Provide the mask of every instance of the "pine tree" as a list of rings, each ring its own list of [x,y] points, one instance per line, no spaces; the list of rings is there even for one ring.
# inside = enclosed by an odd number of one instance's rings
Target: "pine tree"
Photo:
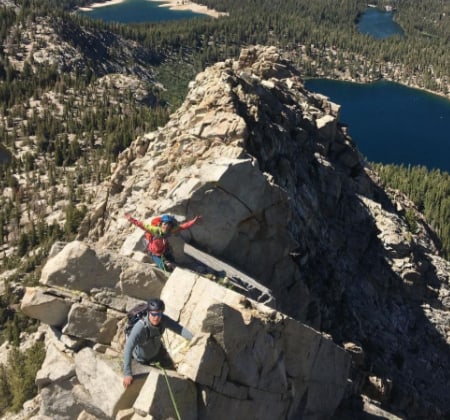
[[[9,386],[11,394],[11,410],[15,412],[20,411],[23,402],[27,400],[22,398],[25,393],[22,378],[26,376],[25,366],[25,362],[24,357],[17,346],[14,346],[10,351],[8,356],[8,360],[7,379]]]
[[[10,389],[7,378],[7,371],[6,367],[2,364],[0,364],[0,416],[2,416],[5,412],[11,405],[12,401],[12,397]]]
[[[45,356],[45,349],[43,342],[38,342],[24,352],[21,352],[16,346],[8,354],[7,382],[11,396],[11,410],[16,412],[21,409],[24,402],[34,397],[37,392],[37,388],[35,384],[35,377],[37,372],[41,366]]]

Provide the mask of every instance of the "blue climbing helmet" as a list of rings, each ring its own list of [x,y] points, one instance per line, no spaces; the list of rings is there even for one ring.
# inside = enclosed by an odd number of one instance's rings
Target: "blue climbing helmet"
[[[175,226],[177,223],[176,219],[173,216],[164,214],[164,215],[161,216],[161,223],[172,224],[170,225]]]

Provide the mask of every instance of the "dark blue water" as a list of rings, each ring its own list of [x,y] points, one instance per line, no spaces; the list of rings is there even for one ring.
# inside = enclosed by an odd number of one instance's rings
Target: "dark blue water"
[[[360,84],[322,79],[316,79],[305,82],[307,90],[319,92],[329,97],[332,101],[341,105],[341,122],[349,124],[349,133],[362,153],[372,162],[419,165],[423,165],[430,169],[437,168],[450,172],[450,100],[416,89],[409,88],[393,82],[381,81],[370,84]]]
[[[2,164],[9,161],[10,159],[10,154],[4,146],[0,143],[0,164]]]
[[[159,7],[164,3],[145,0],[125,0],[123,3],[96,8],[91,11],[79,11],[79,13],[85,14],[91,18],[110,22],[129,23],[157,22],[162,21],[184,19],[196,17],[205,17],[205,15],[187,11],[171,10],[167,7]]]
[[[386,12],[373,8],[368,8],[364,13],[357,25],[360,32],[366,34],[373,36],[374,38],[381,39],[396,35],[404,35],[402,28],[397,23],[393,21],[393,12]]]

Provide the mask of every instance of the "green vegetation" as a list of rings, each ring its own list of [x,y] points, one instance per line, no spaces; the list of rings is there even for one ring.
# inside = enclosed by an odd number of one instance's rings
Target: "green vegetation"
[[[7,367],[0,363],[0,414],[10,411],[16,412],[20,410],[24,402],[36,395],[37,389],[35,382],[36,373],[40,368],[45,357],[45,350],[43,342],[38,342],[25,351],[20,351],[16,346],[9,352]]]
[[[118,27],[123,36],[141,40],[148,47],[163,52],[173,49],[187,52],[196,69],[237,53],[242,45],[253,44],[270,44],[279,46],[292,53],[292,57],[305,72],[305,76],[315,76],[319,70],[329,77],[335,77],[336,69],[348,68],[353,77],[372,78],[385,74],[395,79],[400,77],[394,73],[400,67],[405,80],[413,76],[422,87],[447,93],[447,85],[438,85],[437,78],[450,78],[450,5],[437,0],[423,1],[412,0],[388,2],[397,8],[396,19],[406,32],[406,38],[396,37],[378,40],[358,32],[356,22],[367,6],[367,2],[346,0],[335,2],[326,1],[276,0],[255,0],[243,2],[236,0],[202,0],[204,4],[215,9],[229,12],[230,16],[215,20],[210,19],[170,22],[158,25],[154,24]],[[313,56],[315,64],[304,63],[304,54]],[[423,35],[424,32],[434,34],[432,38]],[[334,55],[327,54],[327,49],[333,49]],[[418,16],[417,8],[424,13]],[[303,53],[300,46],[305,46]]]
[[[442,242],[443,254],[448,260],[450,257],[450,174],[437,170],[428,171],[425,167],[420,166],[410,167],[391,165],[386,165],[376,164],[374,167],[385,184],[392,188],[397,189],[406,194],[426,217]],[[411,214],[407,214],[407,218],[410,223],[410,227],[414,228],[416,222]]]

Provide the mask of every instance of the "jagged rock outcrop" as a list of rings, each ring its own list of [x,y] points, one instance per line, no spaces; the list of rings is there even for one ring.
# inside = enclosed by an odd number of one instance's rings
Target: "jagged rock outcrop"
[[[32,64],[46,63],[56,65],[59,71],[66,72],[92,70],[96,76],[101,78],[109,74],[115,74],[116,79],[126,80],[128,75],[133,80],[136,96],[147,96],[144,81],[154,83],[154,78],[148,63],[157,64],[162,61],[162,57],[153,50],[139,46],[134,42],[125,40],[109,31],[103,31],[98,28],[89,27],[89,25],[81,26],[69,17],[37,16],[28,26],[18,28],[26,41],[23,45],[10,37],[5,41],[5,48],[12,58],[10,63],[22,71],[24,60]],[[131,68],[126,62],[132,59],[134,64]],[[154,103],[154,97],[147,98],[147,102]]]
[[[227,321],[235,324],[244,310],[235,302],[229,305],[220,291],[211,302],[209,294],[197,292],[196,300],[177,307],[176,316],[199,334],[190,351],[210,355],[209,361],[226,360],[227,368],[217,369],[217,378],[206,375],[201,363],[188,365],[180,355],[179,373],[208,389],[197,414],[217,418],[209,410],[236,410],[247,414],[249,401],[259,400],[263,410],[271,400],[277,418],[292,418],[299,413],[311,418],[327,417],[317,410],[316,389],[327,394],[327,415],[333,413],[340,398],[332,399],[333,389],[341,389],[342,381],[321,376],[332,373],[341,378],[336,366],[345,366],[345,356],[339,356],[332,369],[320,370],[312,360],[307,366],[305,356],[325,357],[312,341],[295,347],[307,353],[288,356],[290,350],[275,337],[296,334],[282,327],[300,321],[328,334],[340,348],[303,326],[301,337],[310,332],[336,355],[352,355],[350,379],[337,414],[359,411],[371,399],[402,417],[441,418],[450,415],[449,263],[439,257],[427,223],[418,215],[417,233],[410,232],[403,209],[413,207],[401,195],[391,196],[382,188],[339,123],[339,106],[305,90],[299,73],[275,47],[254,47],[243,50],[239,59],[216,64],[195,77],[185,101],[165,127],[140,137],[122,154],[110,180],[97,194],[97,198],[80,231],[79,240],[95,247],[95,253],[120,253],[124,259],[146,264],[137,244],[142,233],[133,230],[123,216],[126,211],[143,220],[162,212],[172,212],[181,219],[201,214],[204,220],[187,232],[183,239],[248,274],[273,292],[278,310],[297,321],[275,322],[274,335],[266,335],[270,322],[263,316],[248,324],[238,324],[239,340],[228,337]],[[284,361],[286,383],[272,376],[278,395],[266,388],[252,357],[277,358]],[[82,315],[69,317],[70,324],[82,318],[84,303],[93,300],[89,311],[98,311],[97,330],[115,316],[101,318],[102,311],[96,305],[110,306],[107,301],[97,302],[92,290],[69,310]],[[172,281],[172,276],[161,293],[171,302],[179,290],[166,289]],[[237,366],[253,371],[252,384],[246,383]],[[113,343],[97,342],[96,349],[117,350]],[[187,313],[201,313],[200,321],[183,317]],[[249,337],[254,337],[253,353],[246,352]],[[291,392],[288,408],[282,404],[288,388]],[[180,286],[193,276],[184,270]],[[150,410],[153,404],[147,400],[138,406]],[[195,306],[204,301],[210,303],[201,310]],[[213,334],[213,344],[202,334]],[[83,340],[96,340],[92,332]],[[79,349],[82,343],[71,343],[73,349]],[[110,296],[112,283],[103,292]],[[149,387],[155,389],[158,376]],[[228,397],[242,401],[230,403]],[[278,367],[269,373],[281,373]],[[64,331],[77,331],[65,326]],[[245,359],[232,359],[239,354]]]
[[[36,378],[40,393],[39,415],[59,419],[81,418],[82,413],[89,413],[96,418],[123,418],[131,408],[135,419],[149,415],[162,420],[175,415],[165,376],[167,373],[171,390],[183,419],[260,418],[326,418],[332,415],[345,393],[350,366],[351,355],[332,342],[330,338],[266,306],[259,304],[192,271],[178,268],[171,274],[159,295],[167,302],[166,313],[191,330],[195,336],[190,343],[170,331],[165,332],[164,341],[178,367],[178,372],[163,372],[155,368],[137,366],[137,376],[131,387],[125,390],[122,386],[121,359],[124,339],[123,330],[125,312],[116,310],[117,300],[106,301],[95,287],[87,287],[80,293],[78,282],[67,282],[63,285],[48,285],[48,273],[53,273],[53,278],[77,277],[67,269],[84,266],[86,252],[96,255],[95,250],[73,241],[47,261],[38,288],[28,288],[22,303],[22,312],[45,322],[66,318],[55,327],[46,329],[47,356]],[[84,274],[84,284],[95,286],[98,278],[96,270]],[[110,254],[108,261],[119,267],[125,257]],[[103,288],[113,294],[121,287],[112,284]],[[86,251],[75,256],[67,250],[81,248]],[[125,303],[130,297],[123,295]]]

